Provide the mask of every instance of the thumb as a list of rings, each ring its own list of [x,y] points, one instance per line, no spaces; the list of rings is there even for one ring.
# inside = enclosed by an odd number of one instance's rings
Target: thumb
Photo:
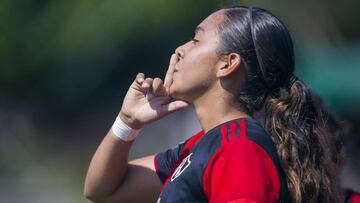
[[[190,104],[184,101],[180,100],[175,100],[177,101],[173,101],[165,105],[163,105],[163,111],[168,113],[177,111],[190,106]]]

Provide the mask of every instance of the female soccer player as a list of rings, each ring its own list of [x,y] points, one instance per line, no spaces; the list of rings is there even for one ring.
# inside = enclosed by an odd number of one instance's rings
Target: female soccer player
[[[189,202],[231,203],[282,202],[339,202],[338,192],[334,188],[333,169],[330,158],[329,146],[330,142],[322,129],[320,110],[316,110],[309,90],[305,84],[294,75],[294,56],[292,40],[286,27],[273,15],[265,9],[241,7],[231,7],[214,12],[197,26],[194,38],[177,48],[171,57],[169,66],[164,82],[159,78],[149,78],[140,72],[131,85],[125,97],[119,114],[112,128],[104,138],[91,161],[85,183],[84,195],[95,202],[158,202],[162,203]],[[175,148],[129,162],[128,156],[132,143],[142,127],[171,113],[190,106],[194,108],[202,130]],[[255,119],[254,114],[265,108],[265,121],[264,125]]]

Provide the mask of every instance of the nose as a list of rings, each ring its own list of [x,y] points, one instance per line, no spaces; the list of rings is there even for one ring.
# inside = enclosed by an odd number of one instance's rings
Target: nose
[[[181,58],[181,60],[184,56],[185,52],[183,46],[179,46],[175,51],[175,54],[179,57],[177,58]]]

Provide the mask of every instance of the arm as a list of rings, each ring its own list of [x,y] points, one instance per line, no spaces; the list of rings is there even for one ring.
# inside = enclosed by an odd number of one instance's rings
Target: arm
[[[153,160],[154,156],[150,156],[128,162],[128,155],[133,141],[124,141],[117,138],[111,129],[101,143],[95,153],[91,161],[85,181],[84,194],[87,198],[95,202],[146,202],[150,201],[155,202],[160,192],[162,185],[155,171],[154,161]],[[169,88],[172,82],[172,75],[177,58],[174,54],[171,58],[169,68],[165,80],[165,84],[158,78],[153,79],[145,77],[142,73],[138,74],[135,80],[130,87],[124,99],[119,116],[124,123],[133,129],[139,129],[144,125],[155,121],[163,117],[172,112],[179,110],[188,106],[187,102],[181,101],[172,101],[168,93]]]
[[[85,182],[84,195],[89,199],[95,202],[143,202],[147,201],[155,202],[161,190],[162,184],[155,171],[153,160],[153,156],[149,156],[128,162],[128,155],[133,142],[127,142],[117,139],[111,130],[110,130],[98,148],[91,162]],[[144,198],[142,199],[135,199],[137,198]]]

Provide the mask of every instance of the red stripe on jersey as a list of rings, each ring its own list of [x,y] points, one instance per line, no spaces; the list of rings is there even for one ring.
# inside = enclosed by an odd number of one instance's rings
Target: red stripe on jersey
[[[246,139],[246,125],[245,120],[241,120],[239,121],[240,129],[240,139]]]
[[[187,156],[192,146],[204,135],[204,131],[203,130],[199,132],[195,135],[186,143],[182,152],[182,155],[185,154],[181,159]]]
[[[227,141],[228,128],[226,124],[223,125],[222,124],[220,128],[221,130],[222,137],[221,142],[223,146]]]
[[[236,122],[231,122],[230,125],[230,140],[236,139],[236,129],[237,127]]]

